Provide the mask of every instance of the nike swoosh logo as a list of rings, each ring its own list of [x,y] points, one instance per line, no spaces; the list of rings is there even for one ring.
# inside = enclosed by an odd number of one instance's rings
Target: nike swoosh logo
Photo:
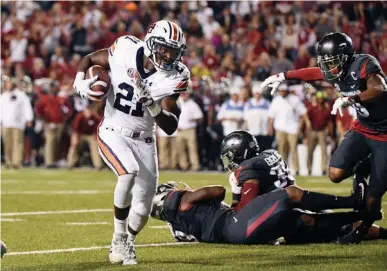
[[[250,192],[251,188],[249,189],[248,190],[244,192],[244,195],[248,194]]]
[[[350,86],[352,87],[350,88],[353,88],[357,85],[355,84]]]

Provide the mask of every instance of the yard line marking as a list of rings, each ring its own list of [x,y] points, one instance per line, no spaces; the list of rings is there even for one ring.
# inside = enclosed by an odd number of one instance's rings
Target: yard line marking
[[[66,252],[87,251],[92,250],[107,249],[111,247],[109,246],[95,246],[93,247],[73,248],[65,249],[45,250],[32,251],[18,252],[11,252],[6,254],[6,256],[29,255],[32,254],[46,254],[59,253]],[[138,247],[150,247],[169,246],[176,246],[192,244],[198,244],[198,242],[177,242],[175,243],[161,243],[141,244],[135,246]]]
[[[0,222],[15,222],[22,221],[25,219],[20,219],[6,218],[0,218]]]
[[[156,226],[148,226],[148,228],[157,229],[164,229],[164,228],[168,229],[170,227],[167,225],[158,225]]]
[[[108,190],[59,190],[55,191],[50,190],[52,191],[2,191],[1,194],[4,195],[22,195],[26,194],[31,195],[38,195],[42,194],[55,195],[70,195],[68,194],[75,195],[95,194],[101,194],[112,193],[112,191]]]
[[[111,223],[107,222],[66,222],[67,225],[78,226],[94,225],[108,225]]]
[[[67,210],[49,211],[45,211],[25,212],[15,212],[3,213],[2,212],[1,217],[10,216],[21,216],[38,215],[57,214],[63,214],[82,213],[102,212],[110,212],[114,210],[110,209],[81,209],[79,210]]]

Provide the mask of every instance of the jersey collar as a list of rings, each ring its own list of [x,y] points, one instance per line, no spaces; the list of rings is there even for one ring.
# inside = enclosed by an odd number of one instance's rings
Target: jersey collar
[[[148,72],[144,69],[144,49],[145,48],[141,47],[137,50],[136,57],[136,64],[137,70],[139,73],[142,79],[148,78],[149,77],[154,74],[157,70],[155,68]]]

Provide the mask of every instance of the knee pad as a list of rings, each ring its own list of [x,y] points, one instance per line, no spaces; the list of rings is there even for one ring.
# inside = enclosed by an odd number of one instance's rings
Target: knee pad
[[[131,207],[131,211],[132,211],[139,215],[140,216],[149,216],[151,212],[152,205],[152,201],[151,200],[148,202],[138,202],[134,203]]]
[[[134,184],[135,176],[134,174],[126,174],[118,177],[118,180],[115,188],[114,195],[114,205],[119,208],[127,208],[131,203],[132,197],[131,190]]]
[[[149,207],[141,203],[139,203],[131,206],[129,213],[128,220],[128,224],[129,228],[137,233],[141,231],[146,224],[149,218],[149,215],[151,211],[151,207]]]

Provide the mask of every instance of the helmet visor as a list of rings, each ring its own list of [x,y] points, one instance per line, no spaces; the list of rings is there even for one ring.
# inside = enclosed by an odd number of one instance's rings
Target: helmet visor
[[[231,151],[229,151],[224,154],[221,155],[221,159],[225,170],[229,172],[233,172],[237,169],[239,165],[233,161],[234,155]]]
[[[177,63],[180,59],[182,55],[182,50],[179,48],[170,46],[164,43],[161,43],[156,41],[154,44],[154,49],[156,61],[160,68],[167,70],[171,70]]]
[[[344,55],[336,55],[338,56],[333,56],[329,57],[325,56],[318,56],[317,59],[317,63],[322,72],[330,79],[335,79],[341,76],[343,71],[343,64],[344,64],[346,60],[346,56]]]

